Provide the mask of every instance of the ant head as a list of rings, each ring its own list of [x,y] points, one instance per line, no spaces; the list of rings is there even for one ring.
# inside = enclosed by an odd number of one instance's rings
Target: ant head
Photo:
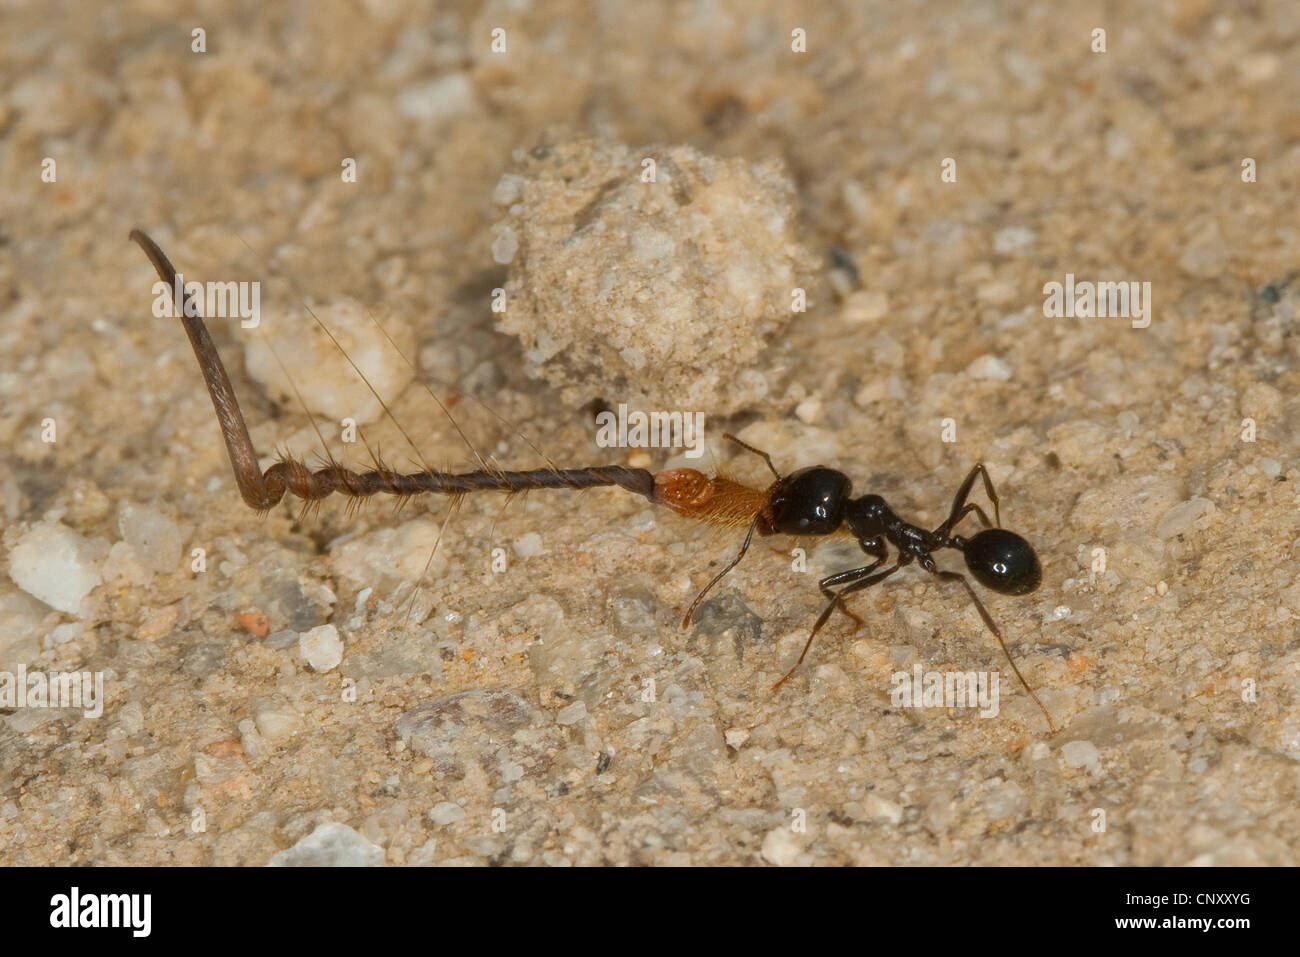
[[[841,472],[821,466],[816,466],[799,470],[776,481],[766,511],[769,534],[812,535],[826,535],[837,531],[843,522],[845,506],[852,487],[849,478]]]
[[[963,549],[966,565],[976,580],[986,587],[1003,594],[1020,595],[1034,591],[1040,584],[1042,575],[1039,561],[1031,545],[1021,536],[1002,528],[990,528],[981,531],[967,541]]]

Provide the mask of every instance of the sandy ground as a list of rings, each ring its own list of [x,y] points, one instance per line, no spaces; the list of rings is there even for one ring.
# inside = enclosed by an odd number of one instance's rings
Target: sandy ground
[[[104,713],[14,705],[0,709],[0,863],[513,863],[1296,864],[1300,833],[1300,579],[1297,575],[1297,265],[1300,261],[1300,7],[1288,2],[1113,5],[828,3],[608,4],[405,5],[376,1],[233,5],[221,16],[175,19],[168,4],[7,3],[0,52],[0,289],[0,669],[100,673]],[[479,448],[507,464],[540,465],[537,453],[473,404],[481,398],[563,464],[669,463],[667,452],[596,448],[592,411],[529,374],[523,346],[494,328],[490,292],[507,284],[495,192],[536,145],[591,134],[751,163],[779,162],[792,183],[809,303],[746,368],[744,409],[707,420],[715,463],[761,484],[762,463],[719,442],[725,429],[773,452],[779,468],[833,464],[919,522],[936,524],[972,462],[987,462],[1002,496],[1002,520],[1038,545],[1045,581],[1035,594],[986,600],[1061,731],[1051,734],[963,595],[913,568],[854,599],[864,630],[835,619],[787,687],[772,694],[822,605],[814,577],[862,563],[853,542],[808,543],[807,571],[793,571],[789,541],[761,542],[682,633],[681,611],[740,541],[615,490],[465,500],[424,569],[447,504],[278,506],[262,517],[242,505],[181,329],[151,314],[153,271],[126,233],[146,227],[191,279],[261,279],[266,316],[302,318],[299,301],[362,303],[399,330]],[[261,452],[319,445],[299,402],[249,378],[239,329],[215,328]],[[923,671],[1001,671],[999,714],[891,703],[891,675]],[[1150,283],[1149,318],[1045,316],[1044,285],[1066,279]],[[443,466],[471,461],[427,392],[413,384],[391,406],[423,460]],[[366,432],[397,463],[418,456],[385,419]],[[330,392],[348,372],[324,370],[305,389]]]

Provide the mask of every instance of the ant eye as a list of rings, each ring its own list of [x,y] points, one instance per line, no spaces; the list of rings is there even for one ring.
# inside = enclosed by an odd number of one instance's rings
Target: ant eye
[[[1021,536],[1000,527],[980,531],[965,544],[964,555],[967,566],[975,579],[988,588],[1004,594],[1019,595],[1034,591],[1041,582],[1041,566],[1032,546]]]

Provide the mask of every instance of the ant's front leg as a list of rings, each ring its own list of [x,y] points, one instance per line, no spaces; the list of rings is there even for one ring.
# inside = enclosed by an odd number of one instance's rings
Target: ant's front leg
[[[942,538],[947,538],[953,529],[969,514],[975,512],[985,529],[993,526],[984,510],[977,504],[970,503],[963,506],[955,519],[947,521],[931,534]]]
[[[850,610],[843,598],[832,590],[832,586],[855,580],[873,571],[883,563],[888,553],[887,546],[881,537],[863,540],[859,544],[865,553],[874,557],[876,561],[869,566],[833,574],[820,580],[818,585],[823,595],[828,599],[835,599],[836,607],[855,623],[855,632],[865,624],[862,618]]]
[[[995,524],[1000,528],[999,500],[984,463],[977,463],[968,474],[954,497],[948,519],[937,528],[933,534],[946,537],[954,526],[970,511],[976,511],[985,525],[990,526],[987,517],[979,507],[974,505],[967,506],[966,502],[977,476],[982,477],[985,490],[994,507],[996,520]]]

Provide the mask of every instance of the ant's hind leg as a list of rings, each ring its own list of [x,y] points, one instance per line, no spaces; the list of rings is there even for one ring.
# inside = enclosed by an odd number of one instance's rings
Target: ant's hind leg
[[[710,590],[738,564],[750,546],[758,521],[757,516],[749,527],[748,533],[740,550],[736,555],[701,591],[695,598],[684,617],[682,624],[683,629],[688,628],[694,613]]]

